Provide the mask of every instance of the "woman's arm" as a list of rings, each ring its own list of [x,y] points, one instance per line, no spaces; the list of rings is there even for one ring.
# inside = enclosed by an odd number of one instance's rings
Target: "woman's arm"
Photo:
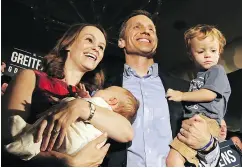
[[[31,100],[35,85],[36,80],[34,72],[31,70],[22,70],[10,84],[3,98],[2,114],[3,128],[9,128],[8,117],[12,115],[20,115],[25,121],[29,117],[30,113]],[[36,164],[43,159],[48,159],[52,164],[59,163],[60,161],[64,161],[66,165],[72,166],[79,165],[92,166],[96,166],[102,163],[103,158],[104,158],[109,147],[109,143],[101,147],[98,144],[106,140],[107,134],[104,134],[92,142],[88,143],[85,147],[74,156],[71,156],[55,152],[51,154],[47,154],[41,153],[37,158],[33,160]],[[9,129],[3,129],[2,133],[4,138],[2,143],[6,143],[11,138]],[[69,107],[73,108],[76,106],[71,106]],[[97,144],[99,147],[97,149]]]
[[[63,141],[66,134],[67,128],[73,123],[79,119],[83,120],[87,120],[90,114],[89,102],[82,99],[74,99],[76,100],[69,101],[56,106],[58,112],[48,117],[48,121],[44,120],[40,125],[40,129],[39,129],[36,142],[42,139],[43,132],[45,132],[45,137],[44,135],[41,147],[41,151],[46,151],[46,148],[49,152],[55,145],[58,149],[60,147]],[[133,130],[131,125],[129,121],[124,117],[105,108],[100,107],[96,106],[96,110],[94,115],[90,122],[90,123],[103,132],[107,132],[110,138],[120,142],[127,142],[132,140],[133,136]],[[53,130],[58,131],[58,134],[53,134]]]
[[[8,123],[8,118],[13,115],[20,115],[25,121],[30,115],[31,111],[30,111],[32,96],[35,87],[36,79],[34,72],[31,70],[24,70],[20,72],[15,76],[15,77],[10,83],[3,97],[2,116],[2,127],[5,129],[2,129],[3,140],[3,144],[8,144],[11,140],[12,139],[10,131],[10,123]],[[38,164],[40,162],[36,162],[34,161],[33,160],[34,164]],[[53,157],[48,159],[53,160]],[[30,164],[32,164],[32,161],[31,162]]]
[[[132,127],[130,123],[126,118],[121,115],[109,110],[108,109],[97,106],[95,106],[96,109],[93,117],[90,121],[90,123],[103,132],[107,132],[110,138],[120,142],[128,142],[132,140],[133,138],[133,131]],[[80,114],[80,118],[83,120],[87,120],[90,114],[90,110],[89,103],[82,99],[77,99],[72,101],[76,101],[76,105],[74,105],[73,111],[78,111]]]
[[[120,142],[127,142],[132,141],[133,137],[133,129],[131,124],[126,118],[119,114],[98,106],[96,106],[96,111],[93,117],[90,122],[90,123],[103,132],[107,132],[110,138]]]
[[[10,135],[10,127],[8,121],[9,116],[14,115],[19,115],[25,120],[29,117],[30,113],[30,109],[32,96],[35,85],[35,81],[36,81],[34,72],[31,70],[24,70],[20,72],[16,75],[16,76],[10,83],[3,97],[2,98],[2,113],[3,133],[3,138],[7,140],[7,139],[11,138]]]

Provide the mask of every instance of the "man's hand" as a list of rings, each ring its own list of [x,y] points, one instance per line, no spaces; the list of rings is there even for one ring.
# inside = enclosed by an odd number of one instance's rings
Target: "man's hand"
[[[199,115],[196,115],[191,118],[183,121],[182,123],[182,127],[180,131],[177,136],[179,140],[187,145],[192,148],[196,150],[196,149],[200,149],[206,145],[207,145],[210,140],[211,136],[210,132],[209,131],[208,126],[205,120],[200,117]]]
[[[167,92],[166,96],[168,99],[169,100],[176,101],[177,102],[181,102],[182,100],[183,92],[177,91],[172,89],[168,89]]]

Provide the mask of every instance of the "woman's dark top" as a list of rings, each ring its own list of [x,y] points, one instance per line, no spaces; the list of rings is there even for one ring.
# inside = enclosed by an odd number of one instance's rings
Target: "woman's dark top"
[[[45,73],[40,71],[34,70],[34,71],[36,78],[36,82],[32,97],[30,116],[27,120],[28,123],[32,124],[38,119],[38,115],[44,112],[51,107],[56,104],[62,99],[66,97],[75,97],[77,94],[77,89],[75,86],[67,85],[63,80],[51,77],[50,77]],[[14,156],[10,154],[5,151],[3,145],[2,147],[2,162],[1,166],[12,166],[16,167],[21,166],[21,167],[26,166],[42,166],[46,165],[51,166],[58,166],[56,162],[54,163],[47,159],[43,162],[43,159],[38,162],[34,161],[34,157],[33,160],[27,161],[23,161],[16,156]],[[26,107],[30,105],[31,104],[25,104]]]

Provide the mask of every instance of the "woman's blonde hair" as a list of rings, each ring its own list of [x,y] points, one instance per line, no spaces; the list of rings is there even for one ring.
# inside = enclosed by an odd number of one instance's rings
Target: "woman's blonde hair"
[[[226,44],[226,40],[224,36],[215,26],[211,25],[201,24],[199,24],[187,30],[184,34],[184,38],[187,50],[190,54],[191,44],[191,40],[196,37],[200,40],[204,39],[209,36],[213,36],[212,37],[217,39],[219,43],[219,53],[221,54],[223,51],[224,47]]]

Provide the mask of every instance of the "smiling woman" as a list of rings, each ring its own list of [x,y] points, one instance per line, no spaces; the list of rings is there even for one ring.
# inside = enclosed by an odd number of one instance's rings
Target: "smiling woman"
[[[64,66],[68,68],[71,67],[71,68],[78,67],[82,69],[82,71],[89,71],[94,69],[102,59],[106,45],[107,36],[104,30],[99,26],[94,26],[86,24],[79,25],[75,25],[67,31],[59,41],[52,51],[45,57],[43,63],[44,71],[50,76],[56,77],[62,79],[64,78]],[[93,63],[93,67],[86,67],[85,64],[88,59],[90,54],[96,57]]]
[[[129,141],[133,134],[130,122],[122,116],[107,109],[92,105],[88,102],[82,99],[76,99],[63,104],[59,104],[60,100],[70,96],[75,97],[83,80],[83,76],[94,70],[103,58],[107,38],[105,32],[100,26],[89,24],[79,24],[71,27],[57,43],[53,49],[43,60],[43,72],[30,70],[24,70],[18,74],[9,86],[3,98],[4,104],[2,108],[3,128],[10,128],[12,123],[8,122],[10,117],[18,115],[30,124],[33,124],[47,109],[51,112],[48,117],[43,120],[37,130],[38,134],[34,137],[36,143],[41,143],[41,153],[36,157],[40,159],[41,167],[45,163],[50,167],[50,162],[42,162],[43,157],[51,159],[55,165],[63,162],[70,166],[97,166],[102,163],[110,144],[102,144],[97,150],[96,146],[107,139],[107,135],[105,134],[95,140],[74,155],[70,156],[69,155],[52,151],[53,148],[58,149],[62,144],[65,138],[67,130],[71,124],[78,120],[88,121],[95,127],[103,132],[107,132],[109,137],[115,140],[123,142]],[[15,135],[8,129],[3,130],[3,140],[4,144],[8,144],[13,139],[20,136],[19,134]],[[12,162],[13,158],[5,160],[11,160],[11,166],[20,166],[19,162]],[[32,166],[40,166],[33,159]],[[104,77],[97,72],[97,76]],[[95,109],[95,116],[92,109]],[[120,126],[122,130],[118,132]],[[6,162],[4,166],[9,166]],[[92,78],[96,79],[95,74]],[[98,78],[98,81],[104,82]]]

